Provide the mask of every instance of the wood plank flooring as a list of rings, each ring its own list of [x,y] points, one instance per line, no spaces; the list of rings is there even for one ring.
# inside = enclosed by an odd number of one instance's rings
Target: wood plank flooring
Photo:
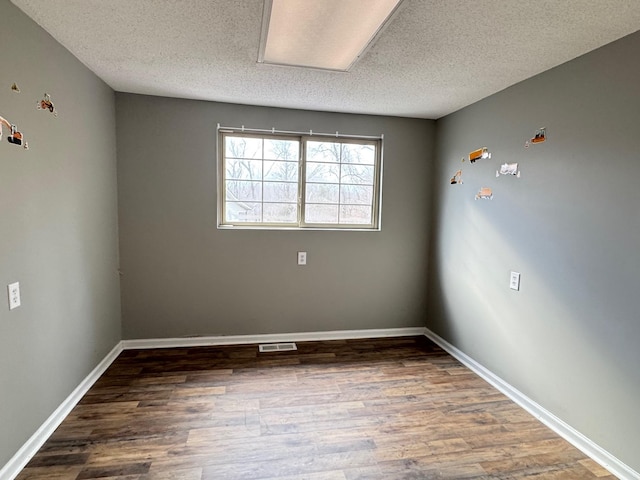
[[[468,479],[611,479],[615,478],[424,337],[299,343],[295,352],[258,353],[257,346],[205,347],[125,351],[118,357],[21,473],[17,480],[41,479],[164,480],[278,479],[287,480]]]

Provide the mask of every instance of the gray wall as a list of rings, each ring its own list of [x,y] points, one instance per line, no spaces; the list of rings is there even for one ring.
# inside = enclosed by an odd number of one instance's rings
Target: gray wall
[[[640,416],[638,412],[640,393],[640,254],[640,164],[639,135],[640,89],[640,34],[635,34],[508,89],[437,121],[437,167],[435,172],[428,327],[635,469],[640,471]],[[493,159],[461,164],[461,157],[484,145],[493,153]],[[499,164],[519,162],[522,178],[494,177]],[[548,128],[547,142],[524,149],[524,142],[543,126]],[[493,187],[495,199],[474,201],[474,195],[481,186]],[[521,291],[509,290],[509,271],[521,272]],[[449,185],[449,178],[462,166],[464,185]]]
[[[23,444],[121,338],[119,291],[117,268],[117,220],[114,93],[109,88],[7,0],[0,0],[0,29],[3,41],[0,50],[0,114],[23,130],[30,147],[28,151],[8,143],[6,129],[0,144],[0,355],[0,467],[4,465]],[[8,311],[7,284],[20,281],[23,305],[16,310]],[[60,115],[56,119],[48,112],[36,110],[36,103],[46,92],[50,93]],[[9,89],[15,81],[23,92],[17,95]]]
[[[116,94],[120,240],[124,337],[129,339],[196,335],[255,334],[422,326],[424,322],[430,201],[430,182],[434,121],[299,111],[151,97],[120,93]],[[372,135],[385,134],[382,232],[217,230],[216,225],[216,124],[265,128]],[[308,266],[296,266],[296,251],[308,251]]]

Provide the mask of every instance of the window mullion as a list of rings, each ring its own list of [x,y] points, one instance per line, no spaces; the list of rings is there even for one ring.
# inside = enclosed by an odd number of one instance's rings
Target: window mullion
[[[265,141],[263,137],[261,140],[262,149],[261,147],[261,166],[262,164],[261,173],[261,183],[260,181],[261,189],[261,221],[264,222],[265,209],[264,192],[264,167],[265,169],[264,156]]]
[[[338,225],[342,224],[341,223],[342,189],[342,149],[342,145],[340,142],[339,147],[339,152],[338,165],[339,169],[338,174],[338,208],[337,215]]]
[[[304,215],[306,207],[306,202],[305,198],[306,192],[306,159],[307,153],[306,140],[301,137],[299,138],[300,144],[299,162],[298,187],[299,192],[298,205],[298,225],[302,227],[305,223]]]
[[[221,191],[221,195],[218,199],[218,215],[222,215],[223,223],[227,222],[226,208],[227,196],[227,177],[226,173],[227,169],[227,154],[225,137],[221,136],[218,140],[219,143],[218,148],[221,153],[222,157],[218,159],[219,170],[218,171],[218,184]]]

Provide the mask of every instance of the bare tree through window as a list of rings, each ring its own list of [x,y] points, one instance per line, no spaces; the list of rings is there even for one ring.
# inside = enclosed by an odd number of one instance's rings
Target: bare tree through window
[[[246,134],[222,134],[224,148],[223,169],[224,180],[223,209],[224,223],[311,226],[335,225],[374,226],[378,197],[377,193],[379,162],[379,142],[367,140],[337,140],[307,137],[292,137]]]
[[[375,177],[376,152],[374,144],[334,142],[306,141],[308,150],[306,166],[307,170],[306,182],[305,222],[310,223],[343,224],[372,224]]]

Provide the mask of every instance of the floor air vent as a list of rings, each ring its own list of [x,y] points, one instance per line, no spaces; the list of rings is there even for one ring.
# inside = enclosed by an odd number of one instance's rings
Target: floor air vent
[[[288,343],[264,344],[259,345],[259,352],[271,352],[288,351],[292,351],[297,350],[296,344],[292,342]]]

